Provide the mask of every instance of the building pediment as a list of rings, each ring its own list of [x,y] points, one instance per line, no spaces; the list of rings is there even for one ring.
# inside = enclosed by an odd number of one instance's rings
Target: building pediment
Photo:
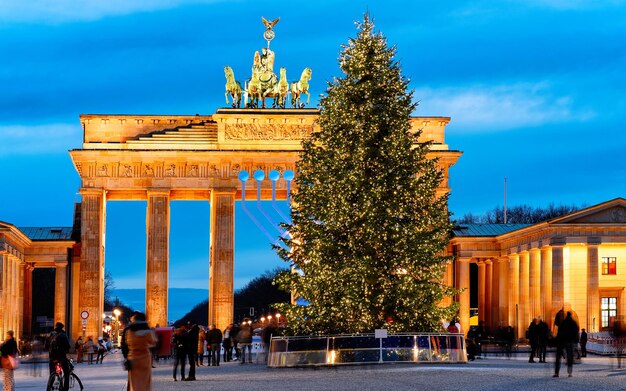
[[[626,200],[622,198],[616,198],[616,199],[558,218],[548,222],[551,224],[621,224],[626,223]]]

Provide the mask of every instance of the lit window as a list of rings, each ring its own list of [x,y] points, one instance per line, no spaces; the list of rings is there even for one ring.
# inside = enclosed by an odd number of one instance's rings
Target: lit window
[[[616,275],[616,257],[602,257],[602,274],[605,275]]]
[[[617,297],[601,297],[601,327],[606,328],[610,327],[611,323],[610,321],[617,316]]]

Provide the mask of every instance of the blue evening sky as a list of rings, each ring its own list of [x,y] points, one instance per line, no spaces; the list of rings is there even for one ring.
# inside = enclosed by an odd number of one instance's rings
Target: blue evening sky
[[[340,1],[98,0],[1,0],[0,8],[0,163],[1,171],[0,220],[20,226],[70,226],[79,180],[67,151],[81,146],[82,132],[78,117],[81,113],[122,114],[211,114],[224,105],[224,65],[232,66],[239,81],[249,77],[253,53],[265,45],[261,16],[272,19],[280,17],[272,47],[276,54],[276,68],[286,66],[289,79],[296,79],[304,67],[312,67],[312,106],[316,105],[327,81],[340,74],[337,62],[340,45],[356,35],[354,23],[368,9],[378,27],[397,48],[397,56],[420,104],[414,116],[452,116],[445,139],[451,148],[465,152],[451,172],[450,210],[459,217],[468,212],[481,213],[503,203],[503,177],[508,179],[508,205],[545,206],[551,202],[590,206],[626,194],[626,2],[617,0],[435,1]],[[170,287],[207,288],[208,258],[209,207],[207,202],[172,202]],[[112,272],[118,288],[143,288],[145,275],[145,202],[108,202],[107,211],[106,268]],[[238,206],[236,213],[236,288],[268,269],[281,265],[264,234]],[[269,214],[272,204],[263,203]]]

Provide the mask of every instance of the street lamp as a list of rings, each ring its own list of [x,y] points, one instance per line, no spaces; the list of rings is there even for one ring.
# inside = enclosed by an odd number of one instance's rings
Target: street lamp
[[[280,313],[276,313],[277,323],[278,326],[280,326],[280,319],[281,315]]]
[[[122,312],[118,309],[116,307],[113,311],[114,317],[115,315],[114,322],[115,320],[114,327],[114,340],[116,345],[119,346],[119,317],[121,313]]]

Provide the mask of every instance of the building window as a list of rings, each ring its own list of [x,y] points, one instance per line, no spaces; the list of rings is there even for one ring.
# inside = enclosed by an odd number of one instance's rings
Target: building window
[[[605,275],[616,275],[616,257],[602,257],[602,274]]]
[[[601,297],[601,327],[606,328],[610,327],[613,319],[617,316],[617,297]]]

